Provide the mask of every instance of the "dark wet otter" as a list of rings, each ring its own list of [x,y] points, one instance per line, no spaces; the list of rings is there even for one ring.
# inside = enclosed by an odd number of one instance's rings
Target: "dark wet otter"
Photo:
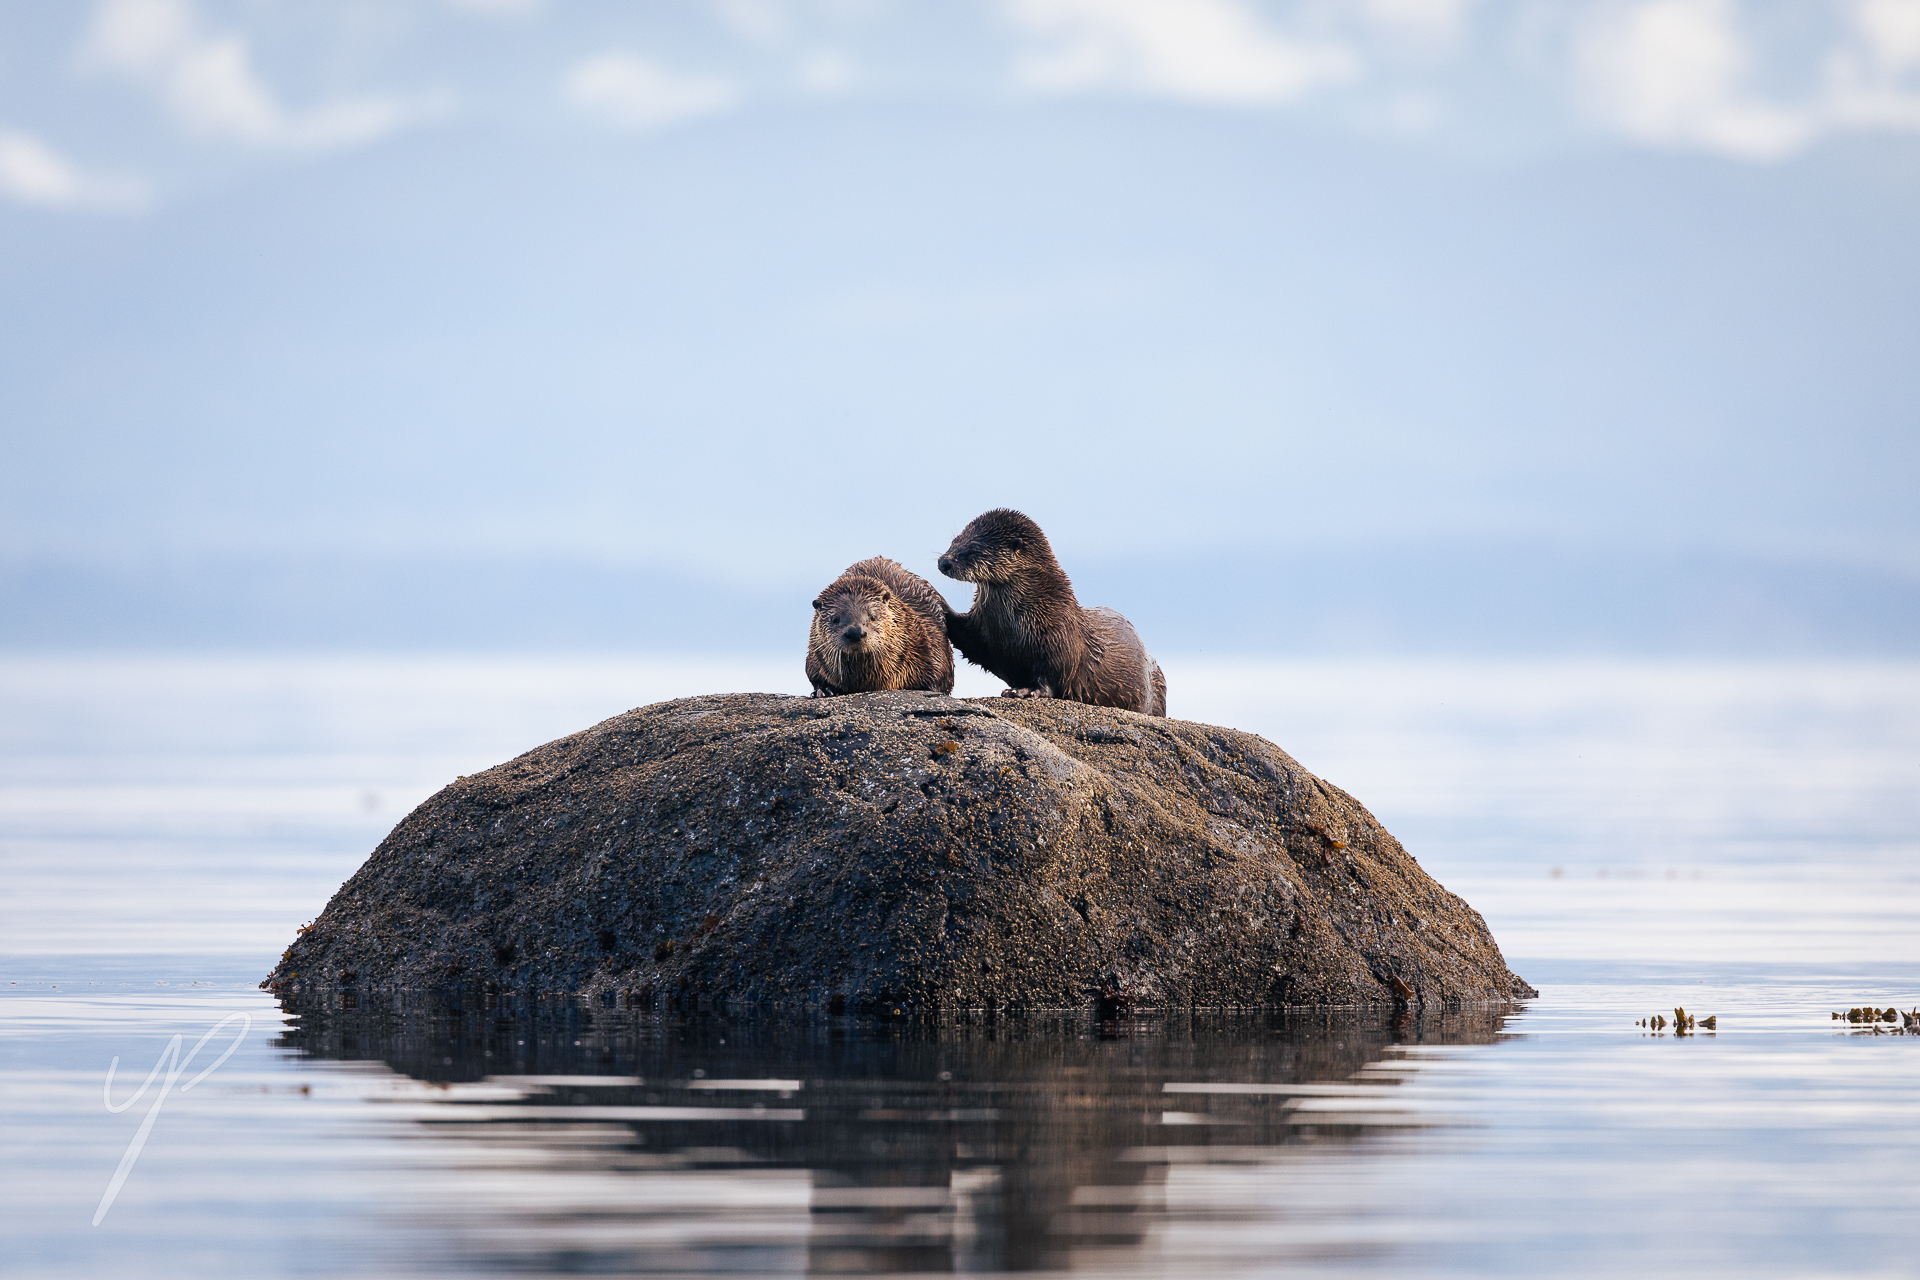
[[[853,564],[816,598],[805,669],[816,697],[885,690],[929,690],[947,695],[953,690],[953,660],[945,628],[946,603],[929,583],[888,558],[874,557]]]
[[[972,609],[963,615],[947,609],[946,634],[965,657],[1008,683],[1005,696],[1053,697],[1165,716],[1165,678],[1130,623],[1113,609],[1081,607],[1044,534],[1035,522],[1017,511],[997,509],[972,520],[937,563],[944,575],[977,584]]]

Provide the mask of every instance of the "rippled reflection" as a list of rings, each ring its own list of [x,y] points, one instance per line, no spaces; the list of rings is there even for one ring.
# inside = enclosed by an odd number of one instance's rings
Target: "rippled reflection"
[[[487,1272],[978,1272],[1163,1266],[1171,1225],[1185,1233],[1233,1207],[1210,1194],[1208,1170],[1222,1165],[1312,1160],[1374,1128],[1459,1124],[1439,1101],[1399,1087],[1420,1068],[1421,1046],[1486,1043],[1500,1037],[1507,1010],[1263,1012],[1098,1022],[1073,1016],[951,1016],[935,1020],[654,1014],[581,1004],[344,995],[290,1000],[284,1046],[319,1059],[381,1062],[410,1081],[381,1095],[380,1124],[427,1138],[420,1195],[395,1211],[418,1242],[414,1264]]]

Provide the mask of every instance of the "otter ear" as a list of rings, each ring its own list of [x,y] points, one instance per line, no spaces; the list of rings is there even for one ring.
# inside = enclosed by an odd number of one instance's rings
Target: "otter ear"
[[[826,607],[824,599],[817,598],[812,601],[811,607],[816,611],[824,609]]]

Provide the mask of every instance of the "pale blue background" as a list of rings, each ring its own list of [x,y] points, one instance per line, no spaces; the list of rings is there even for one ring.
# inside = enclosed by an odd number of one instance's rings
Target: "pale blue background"
[[[1127,610],[1159,650],[1913,654],[1920,625],[1915,443],[1920,340],[1920,5],[1911,2],[1351,0],[1350,4],[1038,0],[985,3],[180,3],[10,6],[0,33],[0,645],[782,649],[812,593],[855,557],[885,552],[922,572],[969,516],[1013,504],[1040,518],[1089,601]]]

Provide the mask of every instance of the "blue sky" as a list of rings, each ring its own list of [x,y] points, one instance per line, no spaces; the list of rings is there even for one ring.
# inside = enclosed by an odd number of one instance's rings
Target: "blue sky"
[[[140,564],[158,557],[557,558],[809,591],[856,557],[885,552],[922,570],[971,514],[1004,503],[1038,516],[1072,566],[1475,548],[1643,556],[1703,555],[1920,578],[1915,493],[1920,334],[1920,1],[1512,0],[1025,0],[972,4],[753,0],[645,5],[109,0],[89,6],[12,6],[0,21],[0,525],[13,563]]]

